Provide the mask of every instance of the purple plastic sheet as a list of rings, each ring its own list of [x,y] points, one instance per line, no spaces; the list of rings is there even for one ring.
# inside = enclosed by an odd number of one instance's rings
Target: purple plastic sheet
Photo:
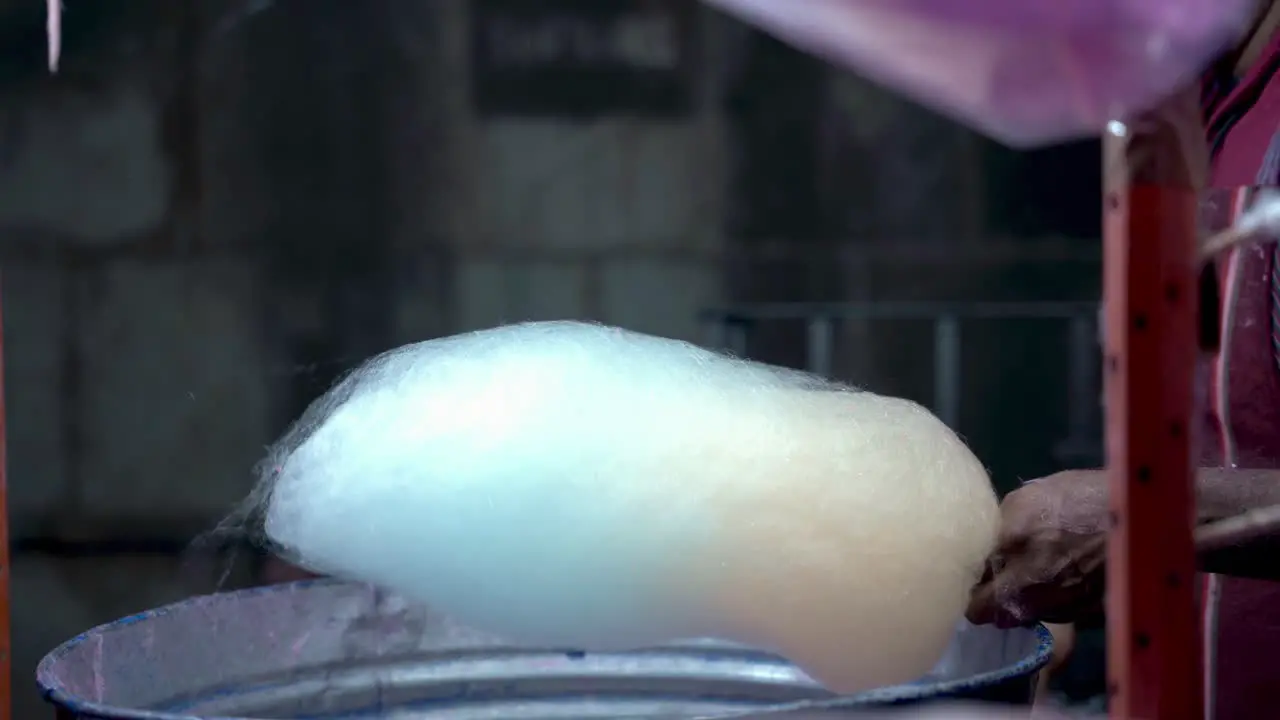
[[[1221,51],[1239,38],[1252,17],[1255,0],[707,0],[710,4],[842,66],[857,71],[994,138],[1014,146],[1035,146],[1100,134],[1106,123],[1149,107],[1196,76]]]

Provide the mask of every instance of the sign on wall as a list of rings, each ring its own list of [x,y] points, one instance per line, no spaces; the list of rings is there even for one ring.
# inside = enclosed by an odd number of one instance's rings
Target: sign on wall
[[[473,94],[479,112],[486,115],[561,117],[589,117],[605,115],[674,116],[688,112],[691,103],[694,14],[698,5],[690,0],[472,0]]]

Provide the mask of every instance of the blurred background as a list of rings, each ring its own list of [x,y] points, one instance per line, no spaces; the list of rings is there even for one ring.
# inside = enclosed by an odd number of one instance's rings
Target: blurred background
[[[1031,477],[1100,463],[1095,309],[1100,286],[1100,182],[1096,142],[1025,153],[1005,149],[896,96],[686,0],[67,0],[60,73],[46,71],[44,0],[0,0],[0,240],[9,439],[16,717],[40,717],[34,665],[51,647],[96,624],[213,588],[230,561],[229,587],[282,576],[251,553],[191,552],[190,539],[211,529],[247,491],[265,447],[336,377],[373,353],[401,344],[523,319],[582,318],[727,348],[765,361],[818,370],[864,387],[930,404],[973,445],[1003,490]]]

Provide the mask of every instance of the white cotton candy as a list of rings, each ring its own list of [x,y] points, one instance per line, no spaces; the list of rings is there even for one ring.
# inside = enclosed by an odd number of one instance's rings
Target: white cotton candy
[[[462,622],[515,640],[589,649],[619,649],[690,637],[717,637],[768,648],[792,659],[833,690],[847,692],[916,679],[941,658],[993,542],[999,515],[984,467],[951,431],[918,404],[845,388],[805,374],[725,357],[688,344],[591,324],[550,322],[516,325],[406,346],[368,362],[316,404],[273,452],[264,476],[265,530],[270,540],[312,570],[377,584],[422,601]]]

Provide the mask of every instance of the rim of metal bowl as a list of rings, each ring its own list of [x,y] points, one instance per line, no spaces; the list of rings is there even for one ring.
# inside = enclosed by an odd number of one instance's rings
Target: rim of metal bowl
[[[36,679],[42,698],[47,702],[90,717],[113,718],[117,720],[246,720],[228,716],[195,716],[190,714],[120,707],[84,699],[67,692],[51,668],[64,657],[95,637],[178,611],[195,602],[221,596],[247,597],[281,591],[285,588],[298,589],[349,584],[339,580],[325,578],[239,590],[229,593],[198,596],[148,610],[93,627],[64,642],[46,655],[37,666]],[[1054,638],[1042,624],[1028,628],[1036,634],[1036,652],[1013,664],[962,678],[931,682],[927,685],[907,684],[889,686],[851,695],[817,700],[802,700],[713,715],[699,715],[694,718],[733,718],[809,710],[818,711],[910,703],[938,696],[952,695],[1028,675],[1040,670],[1050,661]],[[927,687],[928,697],[922,692]]]

